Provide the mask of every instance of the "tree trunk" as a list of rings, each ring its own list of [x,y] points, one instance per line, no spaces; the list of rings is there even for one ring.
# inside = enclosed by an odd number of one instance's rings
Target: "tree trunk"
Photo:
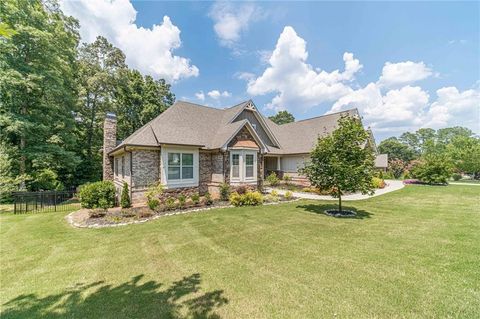
[[[342,210],[342,205],[341,194],[339,194],[339,211],[341,214]]]
[[[20,138],[20,155],[19,172],[22,177],[25,173],[26,175],[26,163],[25,148],[26,144],[25,131],[22,131]],[[20,189],[22,190],[26,189],[25,180],[23,177],[20,184]],[[27,110],[26,106],[23,106],[21,110],[21,115],[26,115],[27,111]]]

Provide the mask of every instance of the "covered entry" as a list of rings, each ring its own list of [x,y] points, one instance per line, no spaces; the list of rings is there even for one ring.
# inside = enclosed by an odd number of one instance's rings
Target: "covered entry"
[[[265,156],[264,158],[265,176],[268,176],[271,172],[275,172],[276,173],[278,177],[282,178],[283,172],[281,171],[281,167],[280,162],[281,164],[280,157],[278,156]]]

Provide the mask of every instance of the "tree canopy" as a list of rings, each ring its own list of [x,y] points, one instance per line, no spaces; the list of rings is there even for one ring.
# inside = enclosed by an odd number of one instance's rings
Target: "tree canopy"
[[[372,180],[374,172],[374,151],[369,145],[370,133],[365,130],[362,125],[360,120],[352,117],[344,116],[338,122],[338,128],[331,134],[319,138],[316,145],[310,155],[310,160],[301,171],[307,176],[311,183],[317,188],[330,190],[333,197],[339,198],[339,210],[342,211],[341,200],[342,195],[347,192],[360,192],[363,194],[369,194],[373,192],[373,187]]]
[[[120,138],[124,138],[162,112],[174,102],[175,97],[170,91],[170,85],[162,79],[155,79],[128,68],[123,52],[111,44],[103,37],[99,37],[92,43],[79,44],[78,22],[73,18],[64,15],[55,0],[0,1],[0,132],[0,147],[3,151],[0,157],[0,190],[14,190],[24,186],[28,189],[61,188],[101,179],[102,122],[107,111],[117,112]]]
[[[293,122],[295,121],[295,117],[292,114],[285,110],[281,111],[279,111],[276,115],[272,116],[271,116],[268,118],[277,124],[280,125]]]

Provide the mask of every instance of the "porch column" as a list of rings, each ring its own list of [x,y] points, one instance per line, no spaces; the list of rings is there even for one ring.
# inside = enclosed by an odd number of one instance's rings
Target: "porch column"
[[[281,163],[280,156],[277,156],[277,170],[280,171],[281,167]]]

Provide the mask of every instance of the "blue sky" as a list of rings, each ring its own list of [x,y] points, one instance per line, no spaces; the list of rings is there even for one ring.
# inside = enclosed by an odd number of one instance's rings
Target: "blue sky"
[[[282,109],[288,109],[298,120],[353,107],[359,108],[366,125],[371,126],[378,140],[422,127],[438,128],[464,124],[479,133],[480,77],[480,2],[233,2],[167,2],[118,0],[111,2],[81,0],[61,3],[65,12],[78,18],[81,25],[81,34],[84,41],[92,41],[96,35],[103,35],[126,53],[128,64],[156,77],[164,77],[173,83],[172,90],[179,99],[217,107],[229,106],[250,98],[265,115],[271,115]]]

